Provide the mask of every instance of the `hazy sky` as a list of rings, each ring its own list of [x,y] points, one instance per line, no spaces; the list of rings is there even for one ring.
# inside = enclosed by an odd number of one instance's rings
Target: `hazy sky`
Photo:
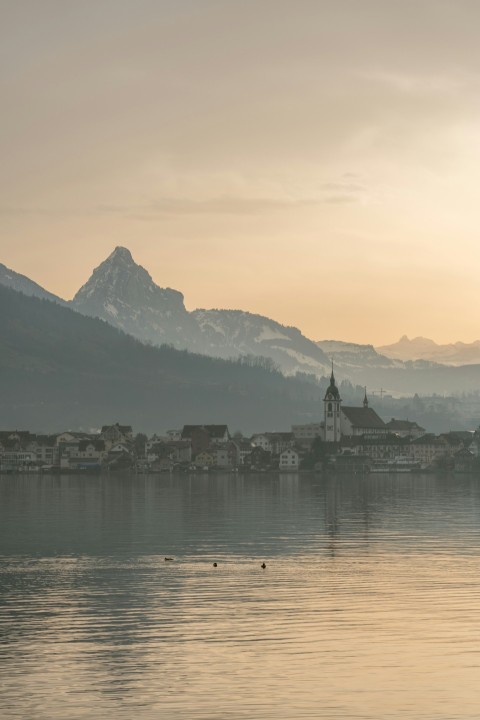
[[[314,339],[332,338],[380,344],[397,339],[401,334],[430,336],[439,341],[479,339],[480,253],[480,1],[471,0],[0,0],[0,261],[64,297],[70,297],[117,244],[127,246],[158,284],[182,290],[187,307],[243,308],[297,326]]]

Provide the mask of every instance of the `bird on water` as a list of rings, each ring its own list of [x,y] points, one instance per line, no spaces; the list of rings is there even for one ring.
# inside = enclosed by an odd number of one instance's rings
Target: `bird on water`
[[[266,565],[264,561],[261,565],[261,568],[264,569],[266,568]]]
[[[217,567],[217,563],[215,561],[213,564],[213,567]]]
[[[173,561],[173,558],[171,557],[165,557],[164,560],[167,561]]]

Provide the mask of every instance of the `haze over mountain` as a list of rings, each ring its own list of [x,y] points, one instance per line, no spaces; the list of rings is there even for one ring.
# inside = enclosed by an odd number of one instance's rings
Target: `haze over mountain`
[[[32,296],[57,302],[61,304],[65,304],[65,301],[41,287],[41,286],[27,277],[8,268],[3,264],[0,263],[0,285],[19,291],[28,296]]]
[[[128,249],[117,247],[111,255],[95,270],[90,278],[74,297],[71,304],[74,309],[84,314],[101,318],[139,339],[157,345],[164,343],[216,357],[233,358],[242,355],[266,356],[279,366],[284,373],[292,374],[298,371],[306,371],[321,375],[327,373],[329,361],[323,352],[310,340],[304,337],[298,329],[285,327],[266,317],[236,310],[197,310],[190,313],[186,310],[182,293],[168,288],[162,288],[155,284],[148,272],[134,261]]]
[[[245,361],[227,361],[181,351],[165,346],[158,348],[145,345],[101,320],[88,317],[53,302],[31,297],[0,285],[0,427],[26,427],[42,431],[52,431],[66,428],[89,428],[115,421],[133,424],[137,429],[152,432],[191,423],[228,423],[233,430],[240,428],[249,432],[267,428],[288,429],[292,422],[319,420],[322,412],[321,392],[318,386]]]
[[[20,291],[66,304],[81,314],[101,319],[145,343],[159,346],[164,344],[202,354],[226,359],[247,356],[267,358],[272,367],[278,367],[286,376],[301,372],[320,377],[328,375],[332,358],[339,376],[355,384],[366,385],[373,391],[382,389],[395,395],[426,394],[430,392],[446,394],[475,389],[477,370],[472,359],[467,367],[458,367],[459,373],[448,372],[445,366],[429,359],[410,360],[389,357],[372,346],[331,340],[314,342],[307,338],[296,328],[283,326],[272,319],[239,310],[200,309],[190,312],[185,308],[183,294],[175,289],[159,287],[144,268],[135,263],[128,249],[118,246],[95,270],[70,303],[66,303],[23,276],[2,266],[0,283]],[[421,341],[428,351],[440,347],[431,341]]]
[[[480,340],[469,343],[458,342],[447,344],[438,344],[430,339],[422,337],[417,337],[410,339],[404,334],[397,343],[377,347],[377,351],[390,358],[406,361],[419,359],[458,366],[463,365],[480,363]]]

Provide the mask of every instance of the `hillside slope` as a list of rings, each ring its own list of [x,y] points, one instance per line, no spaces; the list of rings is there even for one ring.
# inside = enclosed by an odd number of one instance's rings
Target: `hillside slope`
[[[0,286],[0,427],[24,427],[47,431],[65,428],[89,428],[116,421],[133,424],[137,430],[157,431],[190,423],[228,423],[233,430],[288,429],[292,422],[319,419],[322,413],[319,387],[264,368],[192,354],[169,347],[148,347],[100,320],[89,318],[51,302],[33,298]]]

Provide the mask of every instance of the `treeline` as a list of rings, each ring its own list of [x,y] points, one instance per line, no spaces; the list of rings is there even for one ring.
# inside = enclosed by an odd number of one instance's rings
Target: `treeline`
[[[189,423],[206,423],[225,422],[249,432],[266,429],[288,429],[291,423],[319,420],[322,412],[320,386],[304,378],[285,378],[269,358],[243,357],[233,360],[223,360],[176,350],[170,346],[154,347],[145,345],[100,320],[89,318],[52,302],[27,296],[0,286],[0,423],[2,427],[28,427],[48,431],[66,427],[95,427],[100,424],[116,421],[132,424],[139,430],[154,431]]]

